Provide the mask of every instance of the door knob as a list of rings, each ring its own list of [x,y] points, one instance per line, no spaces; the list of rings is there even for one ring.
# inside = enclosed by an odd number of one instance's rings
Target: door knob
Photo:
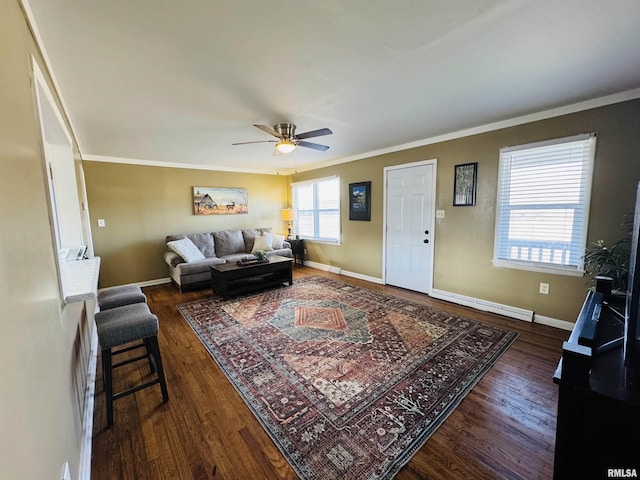
[[[429,233],[428,229],[427,231],[426,229],[424,233],[428,235]]]
[[[429,243],[429,240],[428,239],[424,239],[423,242],[423,243],[427,244],[425,243]]]

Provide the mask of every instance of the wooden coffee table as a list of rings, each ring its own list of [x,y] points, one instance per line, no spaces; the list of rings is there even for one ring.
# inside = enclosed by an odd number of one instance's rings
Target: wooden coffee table
[[[293,259],[276,255],[268,256],[268,262],[242,265],[235,262],[230,262],[210,266],[212,291],[225,298],[235,295],[268,288],[287,282],[292,286],[292,265]]]

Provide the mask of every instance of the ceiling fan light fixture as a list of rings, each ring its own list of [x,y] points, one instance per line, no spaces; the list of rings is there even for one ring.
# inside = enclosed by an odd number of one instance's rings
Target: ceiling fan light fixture
[[[259,143],[275,143],[274,155],[284,154],[292,152],[298,146],[313,149],[319,151],[325,151],[330,148],[327,146],[307,141],[307,139],[322,136],[329,135],[333,133],[330,129],[325,128],[309,131],[299,134],[295,133],[296,125],[288,123],[281,123],[273,126],[273,128],[264,125],[254,124],[254,127],[258,128],[264,132],[277,138],[278,140],[271,140],[253,141],[234,143],[231,145],[239,145]]]
[[[289,140],[282,140],[276,144],[276,148],[282,153],[289,153],[295,149],[297,145],[293,142]]]

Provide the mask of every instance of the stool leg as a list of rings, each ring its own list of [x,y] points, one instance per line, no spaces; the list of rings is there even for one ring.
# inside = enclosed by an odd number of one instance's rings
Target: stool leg
[[[112,358],[111,349],[104,349],[102,352],[103,376],[103,380],[106,398],[105,398],[107,413],[107,427],[111,427],[113,424],[113,396],[112,373]]]
[[[158,378],[161,388],[164,403],[168,401],[168,393],[164,373],[159,347],[156,335],[148,338],[148,343],[151,348],[152,354],[153,356]]]
[[[104,353],[104,351],[101,356],[102,377],[103,385],[103,391],[107,392],[106,391],[106,369],[105,365],[106,361]]]
[[[146,337],[143,341],[145,345],[146,351],[147,357],[148,355],[148,360],[151,374],[152,373],[156,373],[156,366],[154,361],[153,360],[153,348],[151,344],[150,343],[150,339]]]

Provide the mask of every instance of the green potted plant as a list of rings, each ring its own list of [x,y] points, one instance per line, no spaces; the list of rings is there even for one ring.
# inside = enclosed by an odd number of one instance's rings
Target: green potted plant
[[[267,255],[265,250],[258,250],[254,252],[254,255],[258,261],[263,261],[267,260]]]
[[[626,234],[623,238],[608,246],[602,239],[592,243],[587,248],[583,258],[585,271],[592,276],[591,282],[597,276],[604,276],[612,278],[612,291],[623,293],[627,291],[629,268],[631,236],[633,225],[633,216],[626,215],[621,228]]]

